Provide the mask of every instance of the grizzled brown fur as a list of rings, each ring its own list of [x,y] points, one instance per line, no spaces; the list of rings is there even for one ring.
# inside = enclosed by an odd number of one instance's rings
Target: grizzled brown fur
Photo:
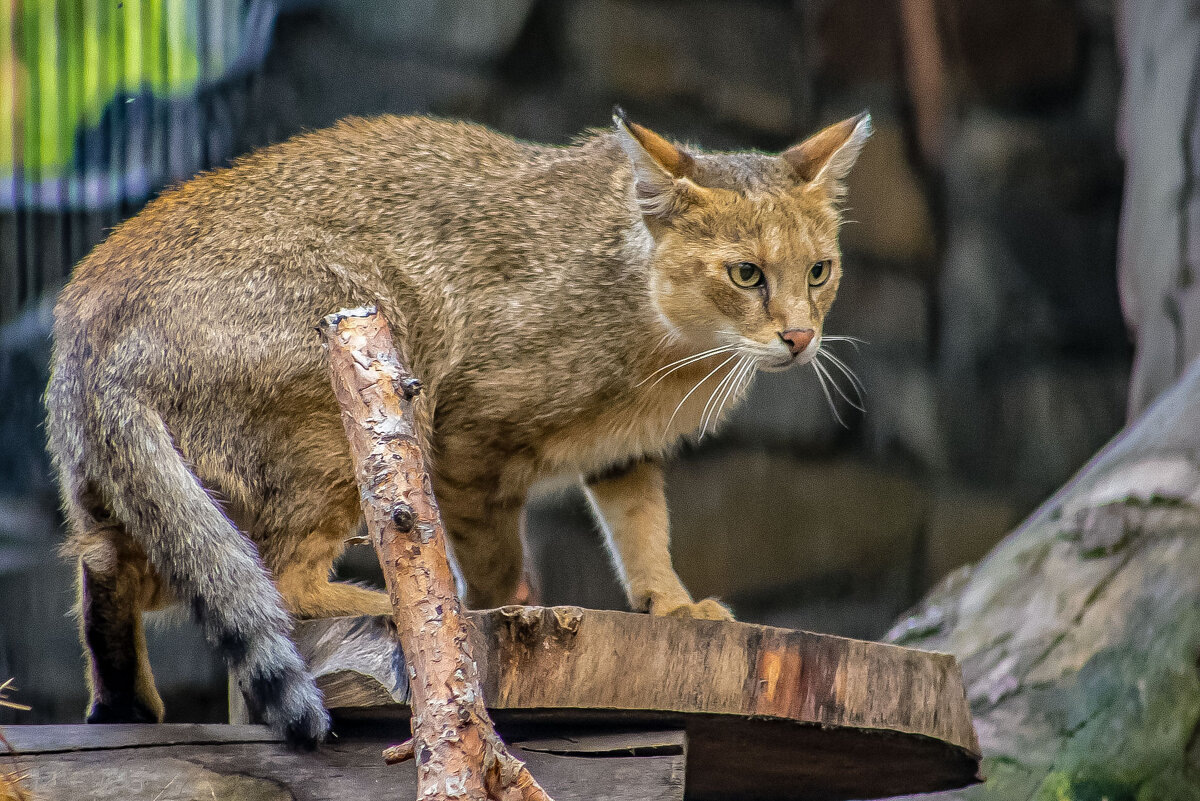
[[[80,618],[93,694],[90,721],[157,720],[163,712],[146,656],[140,613],[177,601],[187,604],[230,664],[253,708],[297,744],[315,744],[329,726],[319,695],[289,639],[291,617],[388,613],[385,595],[329,580],[330,566],[359,517],[358,492],[314,323],[338,308],[376,304],[391,322],[406,360],[425,387],[415,406],[438,497],[472,605],[497,605],[509,598],[521,574],[520,513],[530,485],[555,474],[590,475],[588,493],[601,515],[632,605],[656,613],[722,618],[729,612],[713,599],[694,603],[671,569],[662,476],[654,460],[700,426],[709,396],[721,380],[731,406],[755,369],[780,369],[812,359],[840,274],[836,204],[842,180],[870,129],[865,116],[839,123],[782,155],[710,154],[682,149],[622,117],[611,132],[595,132],[569,148],[520,143],[476,125],[414,117],[356,119],[270,147],[164,194],[116,231],[80,264],[57,304],[53,372],[47,395],[49,441],[61,478],[71,535],[65,551],[80,565]],[[737,286],[732,278],[740,263],[761,269],[759,286]],[[672,362],[718,347],[723,352],[668,370]],[[813,340],[801,350],[782,336],[790,330]],[[832,273],[815,285],[817,261]]]

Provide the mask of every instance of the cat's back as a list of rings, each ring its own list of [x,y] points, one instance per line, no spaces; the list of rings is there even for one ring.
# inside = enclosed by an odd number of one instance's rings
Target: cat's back
[[[550,149],[513,140],[478,124],[424,117],[387,115],[373,118],[348,118],[330,127],[302,134],[239,158],[231,166],[204,173],[162,193],[135,216],[121,225],[77,267],[73,280],[84,280],[112,265],[162,257],[170,247],[243,248],[243,237],[254,236],[264,249],[285,241],[297,226],[325,227],[332,233],[352,233],[403,213],[404,205],[425,200],[436,201],[439,190],[476,191],[479,198],[483,182],[506,182],[530,167]]]
[[[518,184],[521,175],[552,149],[519,142],[476,124],[416,116],[348,118],[329,128],[305,133],[242,157],[228,167],[205,173],[166,191],[117,228],[78,265],[59,299],[57,316],[62,323],[78,317],[103,318],[144,300],[169,298],[192,305],[213,304],[226,295],[261,301],[320,283],[330,265],[347,271],[347,281],[364,280],[351,262],[355,255],[393,246],[398,233],[421,229],[437,230],[471,204],[484,204],[501,189]]]

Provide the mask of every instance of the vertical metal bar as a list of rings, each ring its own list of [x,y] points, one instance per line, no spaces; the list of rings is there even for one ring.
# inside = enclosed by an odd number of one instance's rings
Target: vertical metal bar
[[[94,128],[93,137],[94,149],[82,152],[85,216],[84,250],[88,250],[104,237],[106,229],[106,214],[104,201],[105,174],[103,166],[106,159],[100,150],[108,147],[109,135],[107,118],[103,114],[103,105],[106,99],[103,32],[106,28],[103,22],[104,17],[98,6],[99,0],[81,0],[84,35],[82,45],[83,55],[82,96],[98,106],[96,116],[87,121]]]
[[[139,77],[142,72],[142,0],[122,0],[123,63],[124,67],[123,80],[126,102],[123,106],[124,165],[122,170],[123,180],[123,217],[127,215],[134,202],[140,198],[135,178],[140,175],[145,162],[142,147],[145,139],[143,127],[144,115],[140,114],[140,101],[141,87]]]
[[[212,116],[211,100],[212,92],[210,85],[211,37],[209,18],[211,7],[209,0],[197,0],[197,53],[199,64],[199,76],[198,85],[200,90],[196,98],[199,108],[199,130],[200,156],[198,165],[199,169],[207,169],[211,166],[209,140]]]
[[[66,110],[64,114],[72,133],[69,142],[70,149],[67,173],[67,203],[69,209],[67,239],[64,247],[66,261],[63,272],[57,277],[60,282],[66,277],[77,260],[81,258],[84,247],[83,183],[85,172],[84,154],[86,123],[85,115],[86,99],[83,83],[83,0],[63,0],[66,7],[62,16],[61,33],[65,55]]]
[[[164,0],[157,4],[158,14],[154,28],[157,57],[156,74],[158,87],[155,93],[154,104],[155,110],[155,158],[153,164],[153,179],[158,185],[169,184],[170,115],[173,96],[169,64],[170,58],[170,42],[168,30],[170,22],[170,12],[169,3]]]
[[[128,16],[124,1],[112,3],[114,44],[116,53],[116,83],[114,89],[113,113],[115,132],[114,157],[111,167],[115,177],[114,183],[116,188],[115,202],[116,218],[114,225],[125,218],[127,191],[128,161],[127,154],[129,136],[127,107],[128,95],[127,68],[127,22]]]
[[[31,291],[37,258],[36,191],[41,174],[41,113],[39,73],[40,67],[38,40],[40,32],[40,8],[36,0],[25,0],[24,6],[22,36],[27,74],[26,91],[26,117],[23,170],[23,188],[21,204],[25,222],[22,240],[23,251],[18,294],[18,304],[23,305]]]
[[[189,45],[188,36],[190,18],[188,6],[181,0],[165,0],[166,15],[164,28],[167,34],[166,68],[167,84],[173,88],[179,86],[190,76],[185,73],[187,62],[186,52],[195,52],[195,44]],[[186,139],[191,126],[176,124],[178,115],[185,114],[192,104],[172,100],[169,109],[169,125],[167,133],[167,170],[165,174],[171,182],[188,177],[191,172],[188,156],[192,143]]]
[[[55,47],[54,80],[56,125],[54,132],[56,142],[54,211],[51,215],[55,251],[50,252],[39,277],[38,296],[56,290],[62,278],[70,269],[71,209],[69,201],[70,184],[73,178],[73,139],[70,135],[74,130],[69,83],[71,79],[69,59],[72,44],[69,40],[70,23],[67,18],[71,17],[70,0],[59,0],[55,3],[54,36]]]
[[[10,173],[5,179],[10,186],[3,188],[7,196],[11,196],[12,208],[0,211],[0,322],[14,317],[17,299],[17,277],[20,268],[19,255],[20,223],[18,178],[21,161],[20,148],[22,120],[17,107],[17,85],[20,63],[15,26],[20,9],[15,0],[6,0],[0,19],[0,58],[8,67],[0,76],[0,115],[9,124],[5,135],[0,137],[0,147],[3,153],[3,161],[10,165]]]
[[[187,76],[196,81],[196,88],[188,104],[181,107],[187,115],[187,128],[179,133],[179,150],[178,177],[185,178],[204,167],[204,80],[204,16],[206,12],[206,0],[195,0],[181,5],[179,12],[183,18],[182,23],[183,38],[180,43],[187,46],[195,60],[192,64],[196,72]],[[181,68],[185,63],[181,60]]]
[[[100,39],[102,51],[101,57],[103,101],[106,105],[107,158],[105,166],[104,195],[102,202],[104,206],[105,228],[111,230],[120,220],[120,205],[121,191],[119,174],[122,148],[120,118],[123,100],[120,96],[121,79],[123,64],[118,27],[120,19],[118,4],[109,0],[90,0],[99,4],[100,10],[98,17],[102,30]]]
[[[39,49],[37,76],[40,117],[39,166],[39,190],[36,211],[38,222],[33,264],[25,304],[34,303],[45,287],[45,278],[48,273],[59,271],[62,259],[61,249],[62,235],[61,195],[62,159],[62,132],[58,98],[60,87],[60,51],[58,39],[58,8],[55,2],[39,3],[38,45]]]
[[[138,134],[134,142],[134,158],[137,164],[136,170],[139,177],[139,191],[133,199],[139,206],[154,186],[154,139],[155,131],[153,74],[154,70],[154,49],[157,39],[153,34],[150,12],[155,0],[136,0],[136,15],[131,18],[137,34],[133,75],[136,81],[135,92],[138,98],[134,105],[140,110],[136,122]]]

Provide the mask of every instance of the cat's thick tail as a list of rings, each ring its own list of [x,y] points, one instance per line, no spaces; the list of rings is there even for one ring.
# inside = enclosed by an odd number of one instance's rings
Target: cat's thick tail
[[[328,732],[329,720],[321,695],[290,638],[292,621],[254,546],[220,510],[181,457],[161,417],[120,387],[100,390],[85,400],[75,383],[79,378],[57,369],[47,393],[49,439],[61,472],[75,477],[64,489],[68,494],[85,492],[129,533],[160,577],[191,610],[212,645],[217,648],[233,671],[251,709],[296,747],[314,747]]]

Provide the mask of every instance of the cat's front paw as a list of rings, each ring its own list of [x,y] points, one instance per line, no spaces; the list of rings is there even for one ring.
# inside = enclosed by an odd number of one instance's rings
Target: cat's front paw
[[[730,609],[712,597],[697,602],[669,603],[652,603],[650,611],[653,615],[706,620],[715,620],[734,621],[734,616]]]

